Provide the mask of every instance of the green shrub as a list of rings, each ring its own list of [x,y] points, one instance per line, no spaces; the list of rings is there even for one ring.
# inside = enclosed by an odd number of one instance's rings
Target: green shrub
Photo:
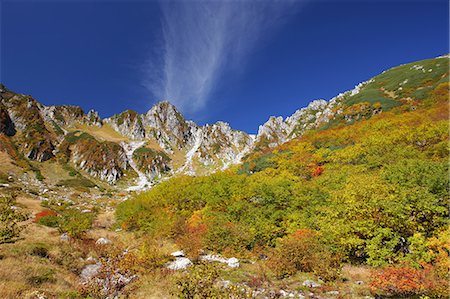
[[[212,264],[201,264],[194,267],[189,271],[185,273],[176,280],[177,289],[173,295],[179,298],[190,299],[197,298],[195,299],[206,298],[227,298],[226,294],[224,290],[217,286],[217,281],[219,277],[219,271],[216,265]]]
[[[36,286],[38,286],[44,283],[52,283],[56,281],[55,275],[55,271],[52,269],[48,268],[44,268],[36,271],[38,273],[33,273],[27,276],[26,280],[28,284]]]
[[[76,238],[80,237],[88,230],[92,227],[94,217],[92,213],[81,213],[80,211],[72,209],[64,211],[61,218],[59,227],[62,232],[66,232],[70,236]]]
[[[40,219],[36,222],[42,225],[55,228],[58,227],[59,223],[59,219],[57,215],[48,215],[50,216],[46,216],[39,218]]]
[[[18,225],[18,223],[27,219],[27,216],[23,213],[13,208],[15,201],[12,197],[0,197],[0,244],[5,243],[14,242],[19,236],[21,229]]]
[[[295,274],[299,271],[304,272],[312,272],[324,280],[333,280],[337,278],[339,274],[339,258],[330,251],[315,232],[307,229],[302,229],[280,240],[280,242],[272,258],[269,263],[269,267],[274,271],[275,275],[281,278]]]

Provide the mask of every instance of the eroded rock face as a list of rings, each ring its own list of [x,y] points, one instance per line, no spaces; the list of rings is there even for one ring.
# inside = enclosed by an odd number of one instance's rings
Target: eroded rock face
[[[8,136],[13,136],[16,132],[14,124],[9,116],[8,112],[5,107],[1,106],[0,107],[0,133],[2,133]]]
[[[256,139],[256,145],[263,147],[274,147],[286,141],[288,134],[288,127],[281,116],[279,117],[275,117],[271,116],[267,122],[259,127],[258,133]]]
[[[212,165],[221,166],[222,169],[226,168],[231,165],[239,163],[243,156],[251,150],[253,145],[253,139],[247,134],[241,131],[232,130],[228,123],[222,122],[218,122],[214,124],[202,127],[202,138],[200,146],[198,148],[198,155],[199,161],[206,165]]]
[[[192,146],[194,143],[193,137],[197,128],[196,124],[190,121],[185,120],[181,113],[173,105],[166,101],[162,101],[154,106],[142,117],[142,121],[147,130],[147,136],[156,139],[160,146],[160,147],[169,152],[172,152],[173,150],[185,148],[187,146]]]
[[[99,141],[89,134],[80,132],[73,132],[75,133],[68,134],[65,139],[61,144],[59,148],[60,152],[65,155],[67,159],[73,163],[78,168],[88,173],[89,175],[111,183],[114,183],[123,176],[125,170],[129,169],[129,164],[126,154],[121,146],[117,143],[105,141]]]
[[[130,138],[136,140],[141,140],[146,137],[146,133],[143,126],[141,116],[136,112],[132,110],[128,110],[113,116],[104,120],[104,122],[109,124],[111,127],[122,135]]]
[[[54,156],[53,152],[55,148],[56,140],[55,136],[49,131],[41,114],[42,105],[32,98],[28,96],[16,94],[10,92],[3,88],[0,94],[1,98],[1,103],[9,116],[11,122],[16,130],[20,131],[20,134],[17,134],[16,138],[17,146],[28,159],[32,160],[36,160],[40,162],[46,161]]]
[[[154,140],[162,150],[143,148],[137,151],[133,158],[140,169],[151,178],[159,177],[163,173],[169,171],[181,172],[194,175],[197,171],[193,164],[206,168],[219,170],[240,162],[241,158],[253,148],[253,138],[244,132],[233,130],[226,122],[218,122],[212,125],[198,126],[194,122],[186,120],[174,106],[168,102],[160,102],[151,108],[147,113],[140,115],[134,112],[124,112],[105,120],[112,127],[121,134],[135,140]],[[174,169],[170,164],[171,157],[177,151],[185,152],[184,164],[180,169]]]
[[[46,106],[42,105],[41,110],[42,117],[49,123],[54,123],[61,127],[70,127],[76,124],[82,124],[100,127],[102,126],[102,122],[97,112],[91,109],[87,115],[80,106],[75,106],[68,105],[56,106]]]

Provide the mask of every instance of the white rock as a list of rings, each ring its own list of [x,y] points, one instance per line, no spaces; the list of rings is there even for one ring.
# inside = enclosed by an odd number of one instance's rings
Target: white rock
[[[230,268],[237,268],[241,265],[240,264],[238,259],[233,257],[233,258],[228,259],[227,263]]]
[[[185,269],[191,265],[193,263],[187,258],[183,257],[179,257],[174,261],[170,262],[165,266],[169,269],[174,270],[178,270]]]
[[[312,280],[306,280],[303,282],[303,286],[309,287],[312,288],[320,287],[320,284]]]
[[[99,238],[96,242],[96,244],[101,245],[111,244],[112,242],[112,241],[106,238],[100,237],[102,238]]]
[[[183,257],[185,256],[183,251],[176,251],[170,254],[173,256],[176,257]]]
[[[204,261],[213,261],[227,264],[229,267],[233,268],[237,268],[241,265],[240,264],[238,259],[233,257],[229,259],[224,258],[218,255],[208,255],[210,254],[202,256],[199,258]]]
[[[85,266],[81,272],[80,276],[81,280],[86,281],[93,277],[94,276],[98,273],[102,265],[99,261],[98,263]]]
[[[70,239],[69,235],[67,233],[63,233],[60,237],[60,240],[63,241],[69,241]]]

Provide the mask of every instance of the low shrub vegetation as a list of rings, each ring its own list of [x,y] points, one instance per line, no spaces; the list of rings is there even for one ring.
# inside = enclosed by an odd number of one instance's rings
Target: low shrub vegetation
[[[384,270],[376,274],[373,286],[374,293],[387,294],[429,294],[418,290],[434,288],[427,284],[405,290],[390,290],[387,286],[394,277],[383,271],[399,272],[397,265],[404,265],[415,276],[433,272],[435,282],[446,278],[447,270],[441,260],[448,260],[449,249],[445,242],[448,223],[448,107],[441,96],[432,105],[408,113],[400,109],[382,113],[350,125],[310,132],[267,153],[256,153],[248,157],[242,166],[208,176],[193,177],[179,176],[165,182],[120,204],[115,212],[122,229],[142,231],[152,237],[173,239],[194,260],[202,250],[243,257],[251,256],[255,252],[264,252],[269,256],[268,265],[277,277],[288,277],[299,272],[308,272],[325,281],[338,279],[342,263],[361,264]],[[191,285],[181,287],[189,294]]]

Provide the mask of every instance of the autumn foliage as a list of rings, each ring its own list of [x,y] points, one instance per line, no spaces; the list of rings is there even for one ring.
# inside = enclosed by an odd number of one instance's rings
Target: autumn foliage
[[[372,281],[370,287],[373,293],[390,296],[400,296],[423,295],[427,295],[440,298],[448,298],[450,294],[448,287],[448,280],[438,275],[435,268],[430,264],[425,264],[419,268],[415,268],[405,265],[394,267],[396,266],[387,267],[374,272],[372,276]]]
[[[35,218],[34,221],[38,223],[40,222],[41,218],[43,218],[51,216],[57,216],[57,213],[53,211],[49,210],[44,210],[40,212],[35,214]]]

